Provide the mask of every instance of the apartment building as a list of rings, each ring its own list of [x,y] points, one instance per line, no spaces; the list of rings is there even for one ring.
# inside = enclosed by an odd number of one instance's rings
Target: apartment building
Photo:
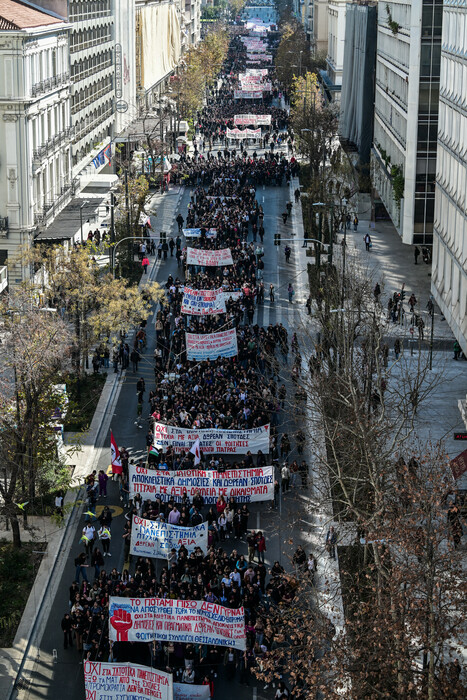
[[[436,162],[442,18],[442,4],[437,0],[393,0],[378,7],[374,140],[372,155],[372,172],[375,191],[375,211],[385,208],[398,231],[404,243],[431,246],[433,238]]]
[[[71,143],[72,137],[69,62],[69,43],[70,25],[57,16],[13,0],[0,0],[0,252],[0,265],[20,252],[21,247],[29,244],[39,224],[46,225],[70,202],[75,187],[71,167]],[[21,264],[9,269],[10,283],[19,283],[28,272]]]

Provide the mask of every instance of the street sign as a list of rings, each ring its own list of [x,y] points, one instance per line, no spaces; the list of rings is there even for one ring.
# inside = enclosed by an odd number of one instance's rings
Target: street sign
[[[454,434],[453,436],[454,440],[467,440],[467,432],[454,432]]]
[[[116,103],[116,111],[122,113],[127,111],[128,109],[128,104],[126,101],[122,100],[118,100]]]

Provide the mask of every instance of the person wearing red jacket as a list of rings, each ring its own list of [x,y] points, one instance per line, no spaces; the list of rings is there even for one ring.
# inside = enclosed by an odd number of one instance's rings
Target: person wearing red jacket
[[[147,273],[147,269],[149,265],[149,260],[145,255],[142,260],[142,265],[144,272],[145,276]]]
[[[264,535],[261,530],[257,534],[257,545],[256,543],[258,554],[258,560],[264,563],[264,559],[265,557],[264,553],[266,550],[266,543]]]

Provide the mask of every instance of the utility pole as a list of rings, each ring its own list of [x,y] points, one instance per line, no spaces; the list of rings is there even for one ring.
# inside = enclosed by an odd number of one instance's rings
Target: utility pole
[[[115,196],[112,191],[110,194],[110,238],[109,259],[110,265],[112,268],[113,252],[113,246],[115,242],[115,225],[114,214],[115,200]]]

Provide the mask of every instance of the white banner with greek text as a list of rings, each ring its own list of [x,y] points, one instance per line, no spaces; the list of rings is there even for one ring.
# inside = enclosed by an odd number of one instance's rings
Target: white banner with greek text
[[[134,700],[153,700],[157,698],[161,700],[173,700],[173,682],[171,674],[151,668],[134,664],[107,663],[85,660],[84,665],[84,673],[86,700],[120,700],[130,698]]]
[[[156,471],[131,464],[129,469],[130,489],[130,498],[139,493],[143,499],[155,500],[159,498],[163,503],[173,499],[177,502],[181,501],[185,492],[191,500],[197,492],[203,497],[206,505],[215,503],[222,494],[227,501],[232,495],[238,503],[248,503],[272,500],[274,496],[274,478],[272,466],[257,468],[230,470],[221,473],[213,471],[195,470],[189,470],[178,472]]]
[[[112,641],[167,641],[220,646],[245,650],[245,625],[243,608],[228,608],[205,601],[177,600],[154,598],[133,598],[111,597],[109,604],[109,636]]]
[[[213,250],[192,248],[188,247],[187,250],[187,264],[189,264],[204,266],[218,266],[233,265],[233,261],[230,249],[229,248],[225,249]]]
[[[215,360],[219,357],[235,357],[238,353],[236,329],[231,329],[217,333],[205,334],[185,333],[187,356],[188,360],[204,361],[205,360]]]
[[[131,534],[130,555],[167,559],[172,548],[178,551],[182,545],[187,549],[189,554],[194,551],[199,546],[205,555],[208,551],[208,529],[206,523],[191,527],[184,527],[162,522],[149,520],[133,515],[133,523]]]
[[[224,293],[222,288],[205,290],[195,290],[185,285],[181,309],[181,313],[196,315],[212,315],[226,312]]]

